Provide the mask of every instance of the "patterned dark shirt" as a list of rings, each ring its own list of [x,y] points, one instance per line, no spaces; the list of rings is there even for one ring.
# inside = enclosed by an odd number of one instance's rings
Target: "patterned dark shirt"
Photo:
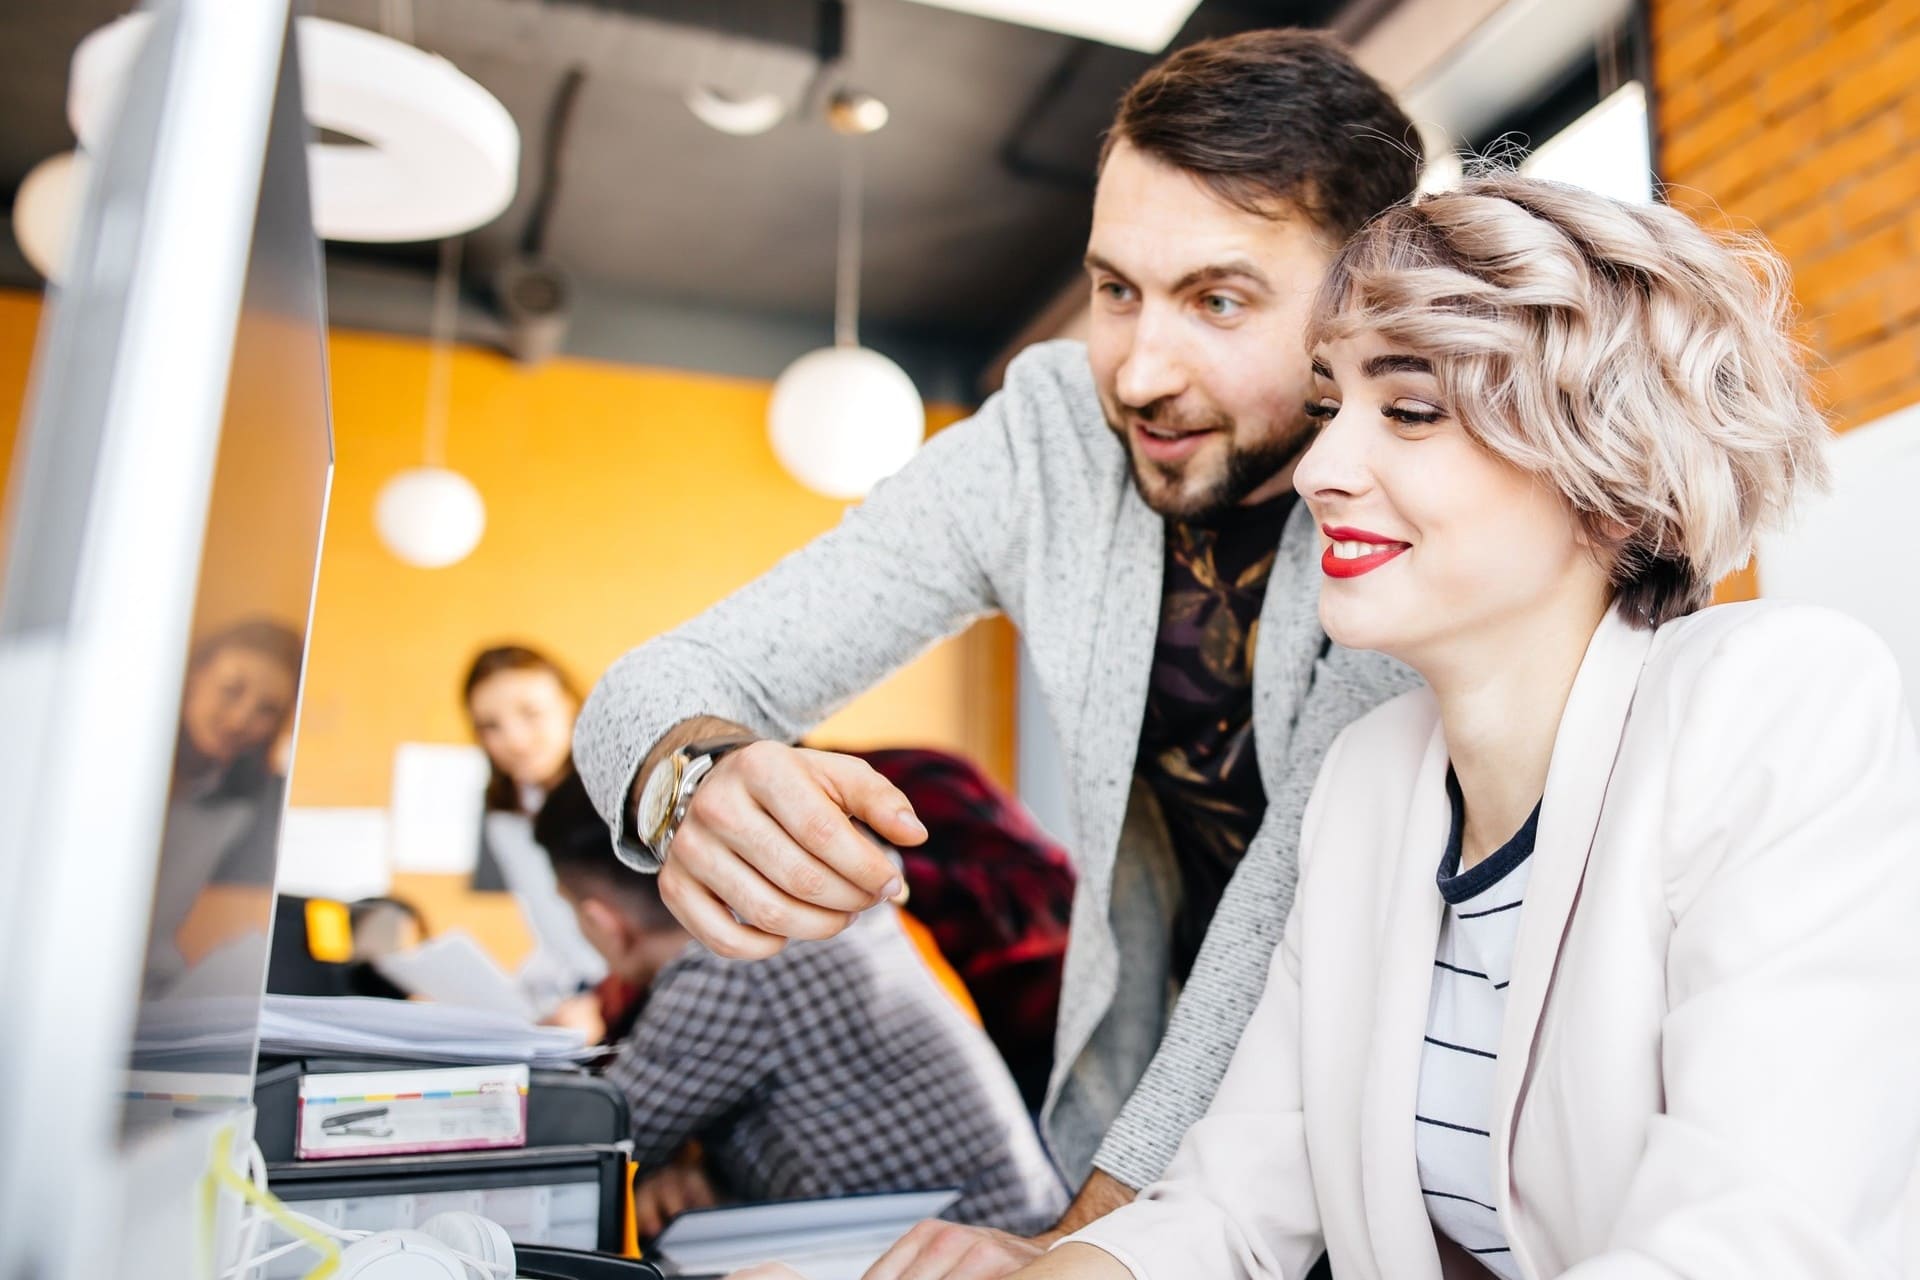
[[[1161,614],[1136,771],[1158,799],[1184,885],[1172,943],[1172,973],[1184,982],[1223,892],[1265,814],[1266,798],[1256,756],[1252,710],[1252,677],[1259,616],[1284,525],[1295,500],[1291,493],[1252,507],[1237,507],[1209,525],[1168,522]]]
[[[634,1161],[645,1172],[671,1161],[689,1140],[698,1140],[720,1187],[734,1198],[757,1201],[958,1187],[962,1197],[945,1216],[1025,1234],[1051,1225],[1065,1205],[1065,1193],[995,1049],[936,984],[889,908],[878,908],[831,940],[793,943],[764,962],[730,961],[692,942],[654,979],[606,1076],[632,1103]]]

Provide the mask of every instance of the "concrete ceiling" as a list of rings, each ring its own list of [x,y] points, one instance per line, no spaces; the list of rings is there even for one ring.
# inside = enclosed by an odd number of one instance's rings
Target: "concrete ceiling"
[[[471,285],[520,247],[548,156],[545,137],[556,94],[572,68],[584,74],[559,164],[544,253],[590,292],[668,307],[820,325],[832,314],[839,140],[819,111],[825,92],[842,84],[875,93],[890,106],[891,124],[862,142],[866,175],[863,325],[951,352],[977,370],[1075,271],[1085,235],[1097,138],[1121,89],[1152,60],[1147,56],[901,0],[847,0],[844,60],[810,85],[790,117],[759,138],[726,137],[697,121],[684,104],[674,70],[634,37],[701,0],[316,0],[316,13],[380,30],[404,12],[416,43],[445,56],[499,97],[519,124],[523,147],[521,192],[502,218],[468,237],[464,260]],[[115,0],[9,0],[0,14],[0,198],[7,198],[34,163],[74,144],[63,111],[69,55],[82,36],[128,8]],[[1374,0],[1205,0],[1179,40],[1258,26],[1343,24],[1348,34],[1393,6]],[[427,275],[435,259],[434,246],[328,246],[331,266]],[[809,0],[727,0],[749,17],[756,5],[802,7]],[[724,51],[727,39],[709,31],[701,36]],[[706,73],[689,57],[683,78]]]

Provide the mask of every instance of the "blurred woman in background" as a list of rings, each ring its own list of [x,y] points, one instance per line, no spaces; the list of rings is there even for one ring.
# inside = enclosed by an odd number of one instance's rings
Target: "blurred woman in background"
[[[299,682],[304,643],[298,630],[272,619],[256,618],[234,623],[201,637],[190,650],[161,855],[165,873],[158,876],[147,962],[148,982],[164,984],[240,933],[265,930],[276,863],[278,829],[285,796],[285,757]],[[226,887],[209,895],[210,886]]]
[[[605,963],[581,934],[571,908],[559,895],[549,860],[532,838],[532,821],[550,791],[571,771],[571,736],[581,699],[571,679],[553,658],[525,645],[509,644],[486,648],[471,663],[463,684],[464,703],[476,740],[489,759],[480,863],[474,879],[476,889],[506,889],[514,894],[537,947],[518,975],[522,989],[545,1018],[581,1028],[596,1040],[601,1033],[597,1002],[587,991],[606,977]]]

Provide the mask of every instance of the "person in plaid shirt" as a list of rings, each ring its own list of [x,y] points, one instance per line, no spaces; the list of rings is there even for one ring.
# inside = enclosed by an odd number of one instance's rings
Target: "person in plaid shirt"
[[[631,1100],[635,1159],[644,1180],[635,1195],[643,1226],[656,1228],[672,1210],[720,1195],[748,1201],[955,1187],[962,1195],[946,1215],[954,1221],[1025,1232],[1051,1224],[1065,1205],[1065,1188],[1043,1150],[1006,1067],[986,1037],[942,992],[906,937],[892,908],[874,910],[836,938],[793,945],[771,960],[756,963],[721,959],[689,936],[659,901],[655,880],[623,866],[578,777],[569,777],[547,799],[535,823],[535,838],[552,858],[560,891],[574,906],[584,935],[607,960],[611,974],[642,993],[632,1023],[605,1073]],[[703,1169],[675,1159],[690,1142],[700,1143]]]
[[[928,930],[976,1003],[984,1029],[1003,1057],[1031,1113],[1040,1111],[1050,1072],[1075,876],[1069,853],[1041,829],[1032,816],[970,760],[941,750],[917,747],[850,751],[900,790],[930,833],[924,844],[899,850],[909,910]]]

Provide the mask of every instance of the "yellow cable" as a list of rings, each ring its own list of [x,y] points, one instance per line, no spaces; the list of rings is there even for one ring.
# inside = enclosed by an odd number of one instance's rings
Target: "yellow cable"
[[[275,1195],[258,1187],[232,1170],[230,1158],[234,1129],[227,1125],[215,1135],[214,1161],[204,1191],[203,1214],[213,1202],[215,1181],[239,1194],[245,1202],[265,1212],[275,1223],[322,1254],[322,1260],[304,1276],[303,1280],[325,1280],[340,1268],[342,1257],[341,1250],[334,1240],[310,1227],[292,1214]],[[207,1235],[211,1236],[211,1215],[206,1215]]]

